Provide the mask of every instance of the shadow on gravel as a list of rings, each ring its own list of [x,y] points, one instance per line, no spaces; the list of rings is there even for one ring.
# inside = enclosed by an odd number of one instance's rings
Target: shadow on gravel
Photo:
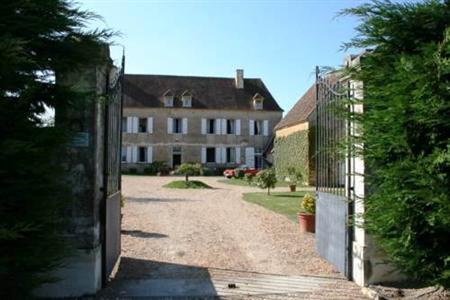
[[[152,202],[178,202],[193,201],[197,201],[195,200],[186,199],[178,198],[142,198],[130,197],[126,197],[126,201],[135,202],[147,203]]]
[[[140,230],[121,230],[121,234],[128,235],[133,237],[144,238],[166,238],[169,236],[167,235],[158,233],[150,232],[144,232]]]
[[[129,257],[122,257],[115,278],[108,283],[106,288],[101,291],[96,295],[95,299],[133,299],[141,297],[203,297],[200,299],[215,299],[217,292],[214,286],[207,268],[148,260]]]

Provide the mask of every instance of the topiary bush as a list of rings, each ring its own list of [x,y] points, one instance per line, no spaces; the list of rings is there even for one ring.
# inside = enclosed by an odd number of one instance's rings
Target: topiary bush
[[[178,167],[177,172],[179,174],[185,175],[185,181],[188,182],[189,180],[189,176],[198,176],[202,174],[203,172],[203,168],[201,164],[195,163],[183,163]]]
[[[366,173],[365,180],[370,190],[365,200],[365,227],[385,252],[389,260],[410,277],[424,281],[429,284],[440,284],[450,288],[450,198],[450,12],[450,1],[427,1],[405,4],[377,1],[344,11],[363,20],[357,28],[357,36],[346,46],[371,50],[362,57],[360,66],[346,70],[351,79],[363,82],[364,98],[362,102],[355,100],[356,104],[364,104],[364,114],[350,116],[358,125],[362,135],[354,137],[354,142],[365,144],[359,154],[364,156]]]
[[[274,189],[277,182],[277,180],[276,175],[274,169],[270,168],[271,169],[266,169],[258,172],[255,178],[255,184],[259,187],[263,189],[267,189],[267,194],[270,195],[270,188]]]

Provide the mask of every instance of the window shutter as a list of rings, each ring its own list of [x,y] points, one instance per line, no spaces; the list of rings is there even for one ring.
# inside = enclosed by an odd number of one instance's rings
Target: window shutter
[[[202,135],[206,135],[207,122],[205,118],[202,118],[201,121],[201,133]]]
[[[268,136],[269,135],[268,120],[264,120],[263,123],[263,134],[264,136]]]
[[[221,131],[222,135],[226,135],[227,133],[227,120],[225,119],[221,119]]]
[[[241,133],[241,120],[239,119],[238,118],[235,122],[235,133],[236,135],[240,135]]]
[[[240,152],[241,148],[240,147],[236,147],[235,150],[235,155],[236,163],[240,164],[241,160],[241,152],[240,154],[241,150]]]
[[[168,118],[167,121],[167,130],[168,134],[172,134],[173,132],[173,120],[172,118]]]
[[[201,163],[204,163],[202,164],[206,163],[206,147],[202,147],[201,150]]]
[[[182,132],[183,134],[187,134],[188,132],[188,120],[187,118],[183,118],[182,121]]]
[[[127,117],[127,125],[126,132],[128,133],[132,133],[133,131],[133,117]]]
[[[254,148],[252,147],[247,147],[245,150],[245,157],[246,165],[250,168],[254,168],[255,166],[255,155]]]
[[[227,162],[226,155],[226,148],[224,147],[222,148],[221,149],[221,154],[222,156],[221,161],[222,163],[226,163]]]
[[[221,163],[221,149],[220,147],[216,147],[215,150],[215,162],[217,163]]]
[[[249,135],[252,136],[255,134],[254,129],[254,120],[249,120]]]
[[[127,163],[131,163],[132,161],[132,147],[130,146],[126,146],[126,161]]]
[[[148,146],[147,149],[147,161],[148,163],[152,163],[153,161],[153,148],[152,146]]]
[[[216,119],[215,122],[215,134],[221,134],[221,119]]]
[[[132,147],[132,162],[135,163],[137,162],[138,156],[137,158],[138,147],[135,145],[130,147]]]
[[[137,117],[133,117],[133,131],[131,132],[135,133],[138,133],[138,128],[139,118]]]
[[[153,117],[148,117],[147,120],[147,132],[151,134],[153,133]]]

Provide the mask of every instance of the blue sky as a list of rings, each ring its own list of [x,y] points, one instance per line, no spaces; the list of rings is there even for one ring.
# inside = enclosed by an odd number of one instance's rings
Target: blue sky
[[[343,42],[348,40],[354,35],[355,19],[348,17],[335,18],[337,12],[344,8],[355,6],[364,2],[355,0],[319,0],[275,1],[230,0],[212,1],[188,0],[184,1],[118,0],[85,0],[80,2],[82,8],[90,10],[102,16],[105,21],[99,26],[106,26],[121,32],[122,36],[114,39],[117,43],[126,46],[126,72],[136,74],[162,74],[233,77],[236,68],[243,68],[245,77],[258,77],[262,79],[280,105],[287,112],[314,81],[314,65],[337,66],[341,64],[345,53],[340,50]],[[119,55],[117,49],[113,53],[114,58]]]

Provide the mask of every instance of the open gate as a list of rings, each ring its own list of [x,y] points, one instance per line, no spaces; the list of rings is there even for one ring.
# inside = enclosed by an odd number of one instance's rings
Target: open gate
[[[351,162],[344,142],[346,138],[349,126],[341,114],[346,106],[344,101],[349,98],[350,94],[348,87],[348,82],[340,80],[334,72],[322,72],[317,66],[316,71],[316,94],[315,143],[316,151],[315,155],[316,169],[316,248],[319,254],[331,263],[348,278],[351,278],[352,246],[353,235],[350,219],[352,215],[352,204],[349,200],[350,190],[350,173]]]
[[[121,207],[120,203],[121,189],[121,151],[122,135],[121,131],[122,107],[122,86],[124,71],[124,59],[123,57],[121,70],[115,67],[110,68],[107,78],[107,94],[105,106],[104,147],[104,182],[103,186],[104,192],[103,219],[103,223],[102,278],[103,285],[105,285],[119,259],[121,250]]]

